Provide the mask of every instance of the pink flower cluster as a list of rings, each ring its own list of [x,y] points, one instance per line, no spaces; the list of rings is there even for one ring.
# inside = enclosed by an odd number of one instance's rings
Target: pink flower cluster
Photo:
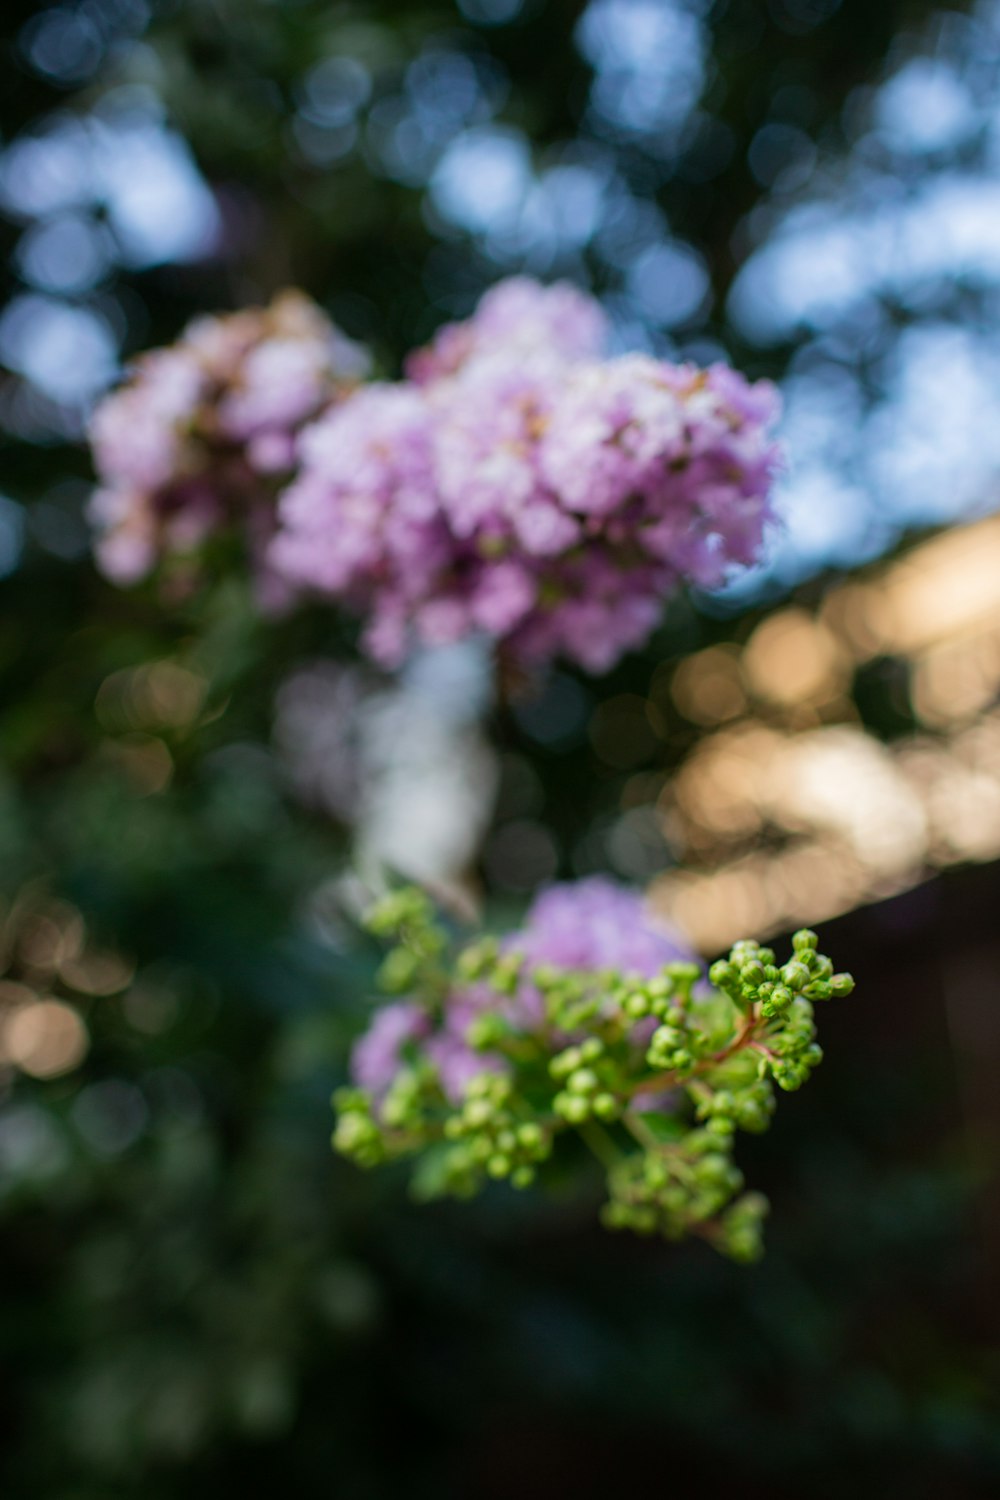
[[[475,633],[493,639],[504,658],[523,670],[561,655],[599,672],[649,637],[666,597],[681,580],[712,588],[760,554],[779,455],[769,432],[778,411],[775,390],[768,383],[751,384],[727,366],[675,365],[637,354],[604,358],[607,330],[599,304],[573,287],[513,278],[489,291],[470,320],[448,326],[408,361],[406,380],[368,384],[344,395],[342,351],[331,328],[303,299],[283,299],[267,312],[197,323],[174,348],[146,356],[134,380],[105,403],[94,419],[94,445],[103,485],[94,502],[101,567],[121,581],[144,574],[160,552],[193,548],[235,512],[258,514],[264,566],[289,589],[342,603],[364,620],[366,650],[383,664],[396,666],[416,644],[445,644]],[[291,480],[278,498],[276,523],[266,478],[283,471]]]
[[[578,974],[596,974],[606,970],[637,978],[652,978],[673,960],[696,961],[692,952],[677,935],[651,917],[639,892],[597,875],[577,882],[551,886],[537,897],[527,915],[524,927],[506,938],[504,948],[523,956],[528,972],[543,965]],[[484,1011],[504,1009],[514,1024],[530,1029],[542,1020],[540,997],[529,981],[524,981],[512,997],[502,999],[486,984],[457,987],[449,997],[442,1020],[437,1026],[422,1005],[407,1000],[382,1006],[351,1054],[353,1080],[377,1099],[384,1095],[405,1063],[408,1049],[416,1051],[434,1067],[446,1096],[459,1101],[470,1078],[503,1065],[499,1059],[470,1047],[468,1029]]]
[[[494,639],[507,659],[528,668],[560,655],[600,672],[647,638],[660,618],[664,598],[681,579],[715,587],[735,564],[752,563],[761,548],[778,452],[768,432],[777,412],[773,387],[749,384],[730,368],[667,364],[642,355],[601,358],[606,329],[597,303],[572,288],[513,279],[489,292],[470,322],[445,328],[430,348],[410,358],[408,381],[363,390],[303,434],[299,476],[281,499],[272,561],[294,584],[346,601],[366,617],[366,646],[383,664],[396,665],[416,641],[441,645],[478,632]]]
[[[472,318],[440,328],[431,345],[410,355],[405,369],[412,382],[421,385],[499,360],[508,363],[524,360],[564,362],[599,357],[608,343],[608,324],[602,309],[594,299],[565,282],[544,286],[526,277],[511,277],[483,295]]]
[[[266,308],[195,320],[173,346],[142,355],[125,383],[96,409],[89,432],[99,483],[91,504],[99,567],[114,581],[125,584],[140,580],[165,556],[191,557],[209,539],[235,526],[244,531],[259,570],[267,567],[264,554],[273,529],[275,492],[294,467],[296,438],[301,426],[343,397],[365,371],[367,360],[304,295],[290,290]]]

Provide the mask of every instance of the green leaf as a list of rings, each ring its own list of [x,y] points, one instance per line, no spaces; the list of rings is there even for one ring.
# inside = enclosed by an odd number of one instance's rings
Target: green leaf
[[[638,1119],[657,1143],[662,1145],[675,1144],[684,1139],[689,1132],[690,1125],[678,1116],[651,1112],[638,1115]]]

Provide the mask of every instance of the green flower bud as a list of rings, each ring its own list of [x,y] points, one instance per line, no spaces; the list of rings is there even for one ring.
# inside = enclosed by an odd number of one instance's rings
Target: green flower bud
[[[353,1087],[341,1087],[334,1091],[331,1100],[332,1104],[337,1111],[345,1112],[349,1110],[360,1110],[366,1113],[370,1111],[372,1104],[371,1097],[363,1090]]]
[[[532,972],[532,981],[536,987],[542,990],[546,990],[557,984],[561,977],[560,971],[549,965],[543,965],[535,968]]]
[[[473,1128],[479,1128],[487,1124],[492,1118],[494,1111],[490,1101],[482,1098],[472,1098],[467,1101],[463,1108],[463,1116],[466,1123]]]
[[[580,1067],[583,1060],[581,1049],[572,1046],[554,1057],[549,1064],[549,1072],[552,1077],[557,1079],[565,1077]]]
[[[380,989],[388,993],[400,993],[411,987],[418,972],[419,962],[417,957],[409,948],[397,947],[390,950],[383,960],[379,968],[376,981]]]
[[[781,976],[785,984],[794,991],[799,991],[809,983],[812,976],[808,967],[803,963],[793,959],[782,967]]]
[[[517,988],[520,978],[521,967],[523,960],[518,954],[506,954],[495,965],[490,976],[490,980],[494,988],[504,995],[513,995]]]
[[[656,1156],[648,1154],[644,1162],[644,1177],[647,1184],[654,1189],[660,1189],[666,1186],[669,1179],[669,1172],[663,1160]]]
[[[591,1069],[577,1069],[569,1078],[566,1087],[570,1093],[585,1095],[595,1092],[599,1086],[599,1080],[597,1076]]]
[[[564,1011],[565,1023],[572,1030],[586,1025],[601,1009],[600,1001],[595,998],[579,1001]]]
[[[390,935],[399,929],[405,922],[426,916],[428,909],[421,892],[412,887],[387,894],[371,907],[365,917],[365,924],[369,931],[378,936]]]
[[[697,963],[686,961],[674,961],[667,966],[666,975],[681,987],[688,987],[696,982],[700,978],[702,971]]]
[[[763,1243],[759,1234],[749,1231],[733,1232],[728,1239],[725,1246],[727,1254],[734,1260],[742,1264],[750,1264],[760,1259],[763,1252]]]
[[[487,1013],[476,1017],[469,1026],[466,1035],[467,1040],[473,1049],[482,1051],[487,1050],[501,1042],[509,1030],[502,1018],[494,1014]]]
[[[556,1095],[553,1101],[553,1108],[571,1124],[582,1124],[590,1115],[590,1105],[587,1099],[583,1096],[563,1092]]]
[[[485,938],[475,943],[471,944],[460,952],[456,961],[456,968],[459,978],[472,981],[480,979],[497,959],[498,945],[494,939]]]
[[[529,971],[544,1000],[545,1025],[488,1010],[469,1025],[468,1042],[481,1050],[504,1049],[509,1067],[502,1075],[485,1070],[469,1083],[459,1110],[447,1108],[433,1062],[419,1037],[408,1043],[398,1073],[375,1118],[372,1100],[360,1089],[337,1090],[334,1144],[360,1166],[373,1166],[389,1157],[424,1154],[426,1170],[415,1182],[421,1197],[442,1189],[467,1197],[491,1178],[527,1188],[564,1128],[620,1119],[638,1092],[656,1085],[656,1075],[683,1082],[700,1070],[706,1075],[686,1085],[698,1124],[674,1129],[677,1121],[663,1121],[663,1147],[629,1155],[624,1130],[620,1144],[626,1153],[609,1173],[611,1200],[601,1214],[605,1224],[680,1239],[699,1223],[721,1251],[748,1261],[761,1253],[761,1199],[739,1194],[742,1178],[731,1157],[735,1129],[764,1130],[775,1107],[775,1086],[794,1091],[823,1057],[815,1038],[812,1001],[852,992],[854,980],[817,952],[817,935],[804,929],[794,936],[792,958],[779,969],[772,949],[746,939],[710,967],[709,979],[733,1004],[694,1005],[691,992],[704,971],[694,963],[673,963],[653,979],[625,971],[564,972],[543,964]],[[487,937],[444,959],[449,933],[435,921],[429,899],[418,889],[392,891],[369,923],[393,942],[380,971],[386,988],[412,991],[436,1007],[441,970],[447,984],[484,979],[500,994],[515,994],[526,971],[523,958]],[[554,1120],[544,1120],[537,1075],[541,1058],[548,1058]],[[643,1059],[628,1033],[631,1023],[655,1016],[655,1029]],[[551,1031],[581,1039],[551,1056]],[[767,1019],[767,1028],[752,1025],[754,1013]],[[713,1091],[712,1078],[726,1083]]]
[[[628,1224],[628,1211],[626,1205],[615,1200],[603,1205],[600,1211],[600,1216],[603,1226],[609,1229],[616,1230],[624,1229]]]
[[[718,1152],[709,1152],[702,1156],[695,1169],[696,1176],[699,1181],[714,1183],[724,1182],[728,1180],[732,1170],[731,1165],[726,1156]]]
[[[379,1129],[369,1117],[353,1111],[343,1115],[337,1120],[332,1139],[334,1148],[343,1155],[359,1160],[364,1164],[375,1164],[381,1155],[382,1141]]]
[[[744,986],[751,988],[755,988],[764,982],[766,977],[764,966],[757,958],[753,958],[741,967],[740,978]]]
[[[784,985],[776,985],[770,995],[761,1004],[762,1013],[767,1019],[779,1014],[791,1004],[794,998],[792,991]]]
[[[410,1102],[404,1098],[390,1094],[385,1099],[382,1105],[382,1116],[386,1124],[392,1128],[400,1128],[406,1124],[410,1114]]]

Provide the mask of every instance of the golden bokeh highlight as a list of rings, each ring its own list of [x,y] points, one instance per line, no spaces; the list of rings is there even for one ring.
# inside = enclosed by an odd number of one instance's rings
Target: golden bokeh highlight
[[[680,663],[674,674],[671,686],[672,695],[679,710],[689,721],[704,726],[716,725],[737,717],[747,710],[748,702],[741,674],[738,648],[727,644],[708,648],[692,655]]]
[[[7,905],[0,907],[0,1079],[12,1069],[41,1080],[55,1078],[74,1070],[84,1059],[91,1043],[83,1012],[98,999],[125,991],[134,978],[134,966],[117,953],[90,943],[82,914],[69,902],[52,897],[41,885],[29,884]]]
[[[142,797],[156,795],[166,790],[173,778],[174,762],[170,750],[162,739],[154,736],[130,733],[104,743],[105,758],[121,770],[137,796]]]
[[[208,682],[200,673],[173,660],[161,660],[117,671],[106,678],[98,690],[95,702],[97,716],[103,728],[110,733],[181,731],[193,726],[201,714],[207,696]]]
[[[698,653],[675,670],[668,687],[676,708],[690,722],[707,729],[659,796],[657,814],[664,837],[683,868],[662,875],[652,897],[709,954],[748,932],[767,937],[795,925],[815,923],[910,887],[949,865],[1000,857],[1000,519],[992,518],[923,542],[901,559],[831,589],[813,613],[797,604],[777,611],[761,622],[744,646],[717,646]],[[862,727],[850,696],[853,672],[880,657],[901,662],[917,730],[885,742]]]
[[[81,1062],[88,1048],[88,1036],[82,1018],[70,1005],[54,1000],[42,1000],[13,1009],[6,1017],[0,1036],[0,1055],[28,1075],[42,1079],[55,1077],[70,1071]]]
[[[754,632],[742,654],[742,671],[751,693],[759,699],[786,707],[797,705],[821,705],[843,692],[849,677],[849,659],[835,636],[824,623],[800,608],[787,608],[769,617]]]

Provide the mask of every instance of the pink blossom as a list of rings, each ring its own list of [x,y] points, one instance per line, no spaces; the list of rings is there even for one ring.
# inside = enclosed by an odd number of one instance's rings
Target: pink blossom
[[[414,352],[407,362],[407,376],[422,385],[498,357],[523,364],[537,360],[550,362],[569,361],[601,355],[608,338],[607,320],[597,301],[566,282],[545,286],[527,277],[513,277],[498,284],[484,295],[471,319],[443,326],[427,348]]]
[[[174,346],[140,356],[125,383],[98,406],[91,422],[91,439],[99,485],[89,512],[97,530],[96,552],[99,565],[115,582],[136,582],[166,556],[193,556],[214,533],[242,527],[253,531],[252,563],[260,572],[261,589],[274,593],[274,579],[263,560],[264,542],[273,528],[275,479],[286,477],[294,460],[295,436],[300,426],[353,384],[359,372],[359,353],[305,296],[288,291],[266,308],[194,320]]]

